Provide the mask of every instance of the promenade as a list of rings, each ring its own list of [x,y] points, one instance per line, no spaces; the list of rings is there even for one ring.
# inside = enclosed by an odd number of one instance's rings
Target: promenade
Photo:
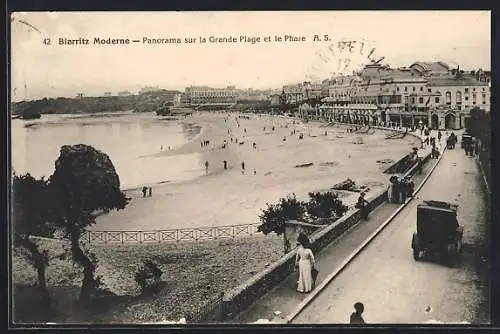
[[[469,217],[471,208],[463,200],[473,200],[479,204],[475,206],[481,215],[481,208],[485,206],[480,196],[481,188],[481,178],[474,158],[465,157],[463,150],[457,145],[455,149],[447,151],[429,179],[417,196],[375,240],[382,239],[392,225],[398,226],[401,219],[408,225],[404,232],[393,240],[396,246],[400,245],[402,249],[395,250],[391,242],[383,242],[383,249],[391,259],[391,254],[405,257],[408,266],[415,266],[411,253],[410,243],[412,232],[415,227],[415,218],[407,219],[399,218],[409,214],[416,215],[415,207],[423,198],[453,201],[458,193],[462,193],[457,200],[460,206],[459,216]],[[333,271],[367,238],[392,215],[399,205],[386,202],[372,212],[368,221],[359,223],[344,234],[316,256],[319,273],[317,286]],[[296,272],[272,290],[258,300],[232,320],[233,323],[250,323],[265,319],[280,323],[291,313],[306,296],[295,291],[296,279]],[[346,289],[346,282],[333,288],[334,279],[313,303],[295,320],[300,323],[337,322],[344,323],[350,313],[335,313],[339,318],[329,316],[331,310],[332,299],[331,295]],[[397,266],[390,265],[390,260],[387,264],[379,263],[378,268],[374,268],[373,272],[355,273],[357,279],[365,282],[365,287],[360,289],[367,289],[368,280],[372,288],[372,275],[378,276],[386,266],[392,266],[392,270],[399,270]],[[414,179],[415,185],[418,186],[437,160],[431,160],[424,166],[422,174],[415,174]],[[354,301],[346,302],[350,312]],[[464,189],[471,189],[466,198],[463,193]],[[375,298],[371,307],[379,307]],[[443,132],[443,137],[440,145],[444,144],[446,137]],[[478,222],[485,217],[476,217],[474,221]],[[347,282],[350,278],[347,274],[343,274]],[[380,255],[371,253],[371,257],[376,258]],[[380,301],[386,300],[378,295]],[[431,136],[437,136],[434,130]],[[418,277],[418,273],[410,271]],[[318,304],[316,300],[324,300]],[[430,287],[430,293],[435,290]],[[374,252],[381,252],[380,248]],[[466,236],[464,242],[468,243]],[[320,308],[327,305],[324,310]],[[467,226],[464,233],[467,234]],[[390,277],[385,278],[390,281]]]
[[[430,323],[434,322],[487,324],[490,318],[489,309],[488,230],[489,226],[487,200],[481,175],[475,158],[465,156],[463,151],[458,147],[453,150],[448,150],[431,176],[417,195],[363,252],[342,272],[294,319],[294,323],[348,323],[355,301],[363,302],[365,306],[364,318],[367,323]],[[464,227],[463,249],[460,263],[452,268],[435,261],[414,261],[411,250],[411,237],[416,228],[416,205],[426,199],[442,200],[458,203],[458,216],[459,224]],[[325,262],[320,260],[318,267],[321,271]]]

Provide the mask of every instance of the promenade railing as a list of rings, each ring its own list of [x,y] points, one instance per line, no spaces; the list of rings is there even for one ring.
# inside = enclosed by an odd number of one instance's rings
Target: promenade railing
[[[130,231],[86,231],[81,239],[91,243],[140,243],[163,242],[198,241],[224,239],[233,239],[239,237],[251,236],[257,234],[259,224],[244,224],[242,225],[232,225],[226,226],[204,227],[163,230],[152,230],[148,231],[144,230]]]

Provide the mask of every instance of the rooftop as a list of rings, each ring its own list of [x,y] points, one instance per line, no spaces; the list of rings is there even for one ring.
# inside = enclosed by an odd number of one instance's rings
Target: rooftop
[[[451,76],[446,77],[435,77],[437,78],[432,77],[428,78],[428,85],[431,86],[486,86],[487,84],[479,81],[474,77],[466,75],[458,76]]]
[[[409,67],[419,72],[435,72],[433,73],[440,72],[447,72],[451,69],[450,68],[446,63],[442,62],[416,62]]]

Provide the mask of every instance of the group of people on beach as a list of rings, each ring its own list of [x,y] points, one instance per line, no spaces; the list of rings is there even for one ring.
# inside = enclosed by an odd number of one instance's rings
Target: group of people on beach
[[[143,185],[142,190],[143,197],[146,197],[148,195],[150,198],[152,195],[152,189],[153,188],[144,186]]]

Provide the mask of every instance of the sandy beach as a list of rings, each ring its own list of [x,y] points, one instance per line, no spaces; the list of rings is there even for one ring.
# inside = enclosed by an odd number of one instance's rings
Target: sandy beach
[[[358,184],[367,184],[373,192],[387,185],[387,176],[381,172],[389,166],[389,161],[396,161],[418,144],[418,140],[412,136],[390,140],[384,139],[388,132],[377,130],[369,134],[347,133],[347,127],[338,125],[327,127],[325,123],[315,122],[304,124],[290,118],[252,115],[239,118],[237,114],[200,113],[186,119],[187,122],[199,125],[202,130],[191,141],[175,149],[158,152],[153,156],[168,156],[200,153],[201,159],[199,166],[202,176],[186,181],[161,183],[153,186],[153,196],[143,198],[140,189],[130,189],[125,192],[133,199],[125,210],[115,211],[99,217],[91,230],[162,230],[184,228],[258,223],[258,216],[267,203],[274,203],[287,194],[294,193],[300,198],[306,199],[309,191],[325,191],[335,184],[349,177]],[[343,198],[350,204],[356,199],[352,195]],[[313,162],[313,166],[298,168],[294,166]],[[206,147],[201,146],[202,140],[210,140],[210,145]],[[223,160],[228,161],[228,170],[223,169]],[[241,164],[244,160],[246,173],[241,172]],[[209,164],[208,173],[204,172],[206,160]],[[360,136],[364,143],[356,144]],[[304,134],[303,139],[299,139],[300,132]],[[227,143],[226,148],[222,148],[225,139]],[[290,134],[295,129],[295,135]],[[386,159],[386,163],[379,162]]]

